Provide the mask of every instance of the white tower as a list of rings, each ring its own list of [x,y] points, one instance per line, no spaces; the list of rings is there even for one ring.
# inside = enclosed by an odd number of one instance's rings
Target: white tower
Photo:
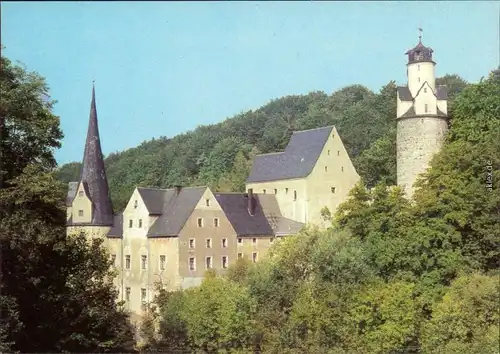
[[[420,35],[418,45],[405,53],[408,57],[407,69],[408,85],[397,88],[397,184],[403,188],[407,196],[411,198],[414,191],[413,185],[419,174],[425,172],[433,155],[440,150],[446,132],[448,128],[447,103],[447,88],[443,86],[436,86],[435,79],[435,63],[432,57],[433,49],[423,46]]]

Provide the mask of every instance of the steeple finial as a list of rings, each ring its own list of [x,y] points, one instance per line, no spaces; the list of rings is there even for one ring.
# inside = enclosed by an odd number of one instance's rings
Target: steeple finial
[[[92,219],[92,224],[97,225],[112,225],[113,221],[113,214],[104,162],[100,141],[98,126],[97,114],[95,98],[95,87],[93,82],[91,106],[90,111],[89,123],[82,165],[82,170],[80,179],[82,183],[86,183],[94,209]]]
[[[421,43],[422,38],[423,30],[422,28],[418,28],[419,34],[419,43]]]

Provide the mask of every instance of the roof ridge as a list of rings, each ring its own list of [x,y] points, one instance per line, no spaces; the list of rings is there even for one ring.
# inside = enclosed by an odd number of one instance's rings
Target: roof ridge
[[[161,188],[143,187],[135,187],[138,189],[148,190],[167,191],[171,191],[175,190],[175,187],[169,188]],[[182,189],[185,189],[208,188],[207,186],[189,186],[185,187],[182,187]]]
[[[292,134],[302,133],[303,132],[307,132],[315,130],[320,130],[329,128],[333,128],[334,126],[335,125],[331,125],[327,126],[314,128],[303,130],[297,131],[293,131]]]

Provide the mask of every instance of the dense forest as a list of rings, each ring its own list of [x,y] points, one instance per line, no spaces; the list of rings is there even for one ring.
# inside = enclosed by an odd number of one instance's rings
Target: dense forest
[[[162,137],[143,143],[137,147],[123,152],[110,154],[105,160],[113,204],[116,211],[122,210],[136,186],[168,188],[177,185],[191,186],[196,185],[206,185],[221,191],[242,191],[249,172],[252,156],[258,153],[281,151],[286,146],[292,131],[335,125],[351,157],[358,172],[370,186],[382,180],[390,184],[395,183],[395,153],[396,84],[392,81],[375,93],[360,85],[348,86],[329,95],[322,92],[313,92],[305,95],[289,96],[273,100],[259,109],[240,114],[217,124],[199,127],[193,131],[170,138]],[[437,79],[437,83],[448,85],[451,99],[466,86],[466,82],[457,75],[447,75]],[[61,167],[58,172],[59,179],[66,183],[79,180],[81,163],[70,163]],[[84,139],[82,135],[82,152]],[[105,141],[107,137],[100,136]]]
[[[349,198],[332,217],[329,230],[308,229],[274,243],[268,256],[255,264],[240,260],[223,276],[208,272],[200,287],[168,293],[158,284],[158,295],[151,304],[141,329],[141,347],[135,346],[134,330],[113,286],[110,256],[102,246],[102,239],[87,240],[85,236],[65,237],[65,182],[78,179],[78,163],[57,168],[53,154],[63,136],[44,78],[13,64],[2,56],[0,95],[0,242],[1,249],[0,316],[0,352],[130,352],[136,350],[169,353],[329,353],[333,354],[396,353],[498,353],[500,282],[500,187],[500,70],[495,70],[477,84],[469,84],[452,74],[438,80],[450,86],[451,126],[444,146],[420,181],[413,201],[408,201],[394,184],[395,174],[395,83],[389,83],[376,94],[361,86],[350,86],[329,95],[319,92],[275,100],[257,110],[176,137],[155,139],[136,148],[107,157],[107,167],[116,210],[122,208],[135,185],[167,187],[177,184],[206,184],[222,190],[242,190],[252,155],[284,148],[291,131],[336,124],[363,180],[351,192]]]

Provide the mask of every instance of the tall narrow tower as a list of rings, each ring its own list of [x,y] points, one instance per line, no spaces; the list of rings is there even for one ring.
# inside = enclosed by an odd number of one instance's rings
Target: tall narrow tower
[[[113,224],[113,214],[104,162],[101,147],[98,126],[97,113],[95,99],[95,89],[93,86],[88,129],[85,146],[80,181],[76,182],[70,182],[67,200],[68,212],[68,227],[82,228],[95,236],[104,236]]]
[[[413,196],[414,189],[413,185],[421,173],[425,172],[433,155],[440,150],[443,140],[448,128],[447,103],[447,88],[443,86],[436,86],[435,73],[435,63],[432,56],[434,50],[423,45],[419,36],[419,44],[405,53],[408,57],[407,69],[408,85],[397,88],[397,184],[402,187],[409,198]]]

